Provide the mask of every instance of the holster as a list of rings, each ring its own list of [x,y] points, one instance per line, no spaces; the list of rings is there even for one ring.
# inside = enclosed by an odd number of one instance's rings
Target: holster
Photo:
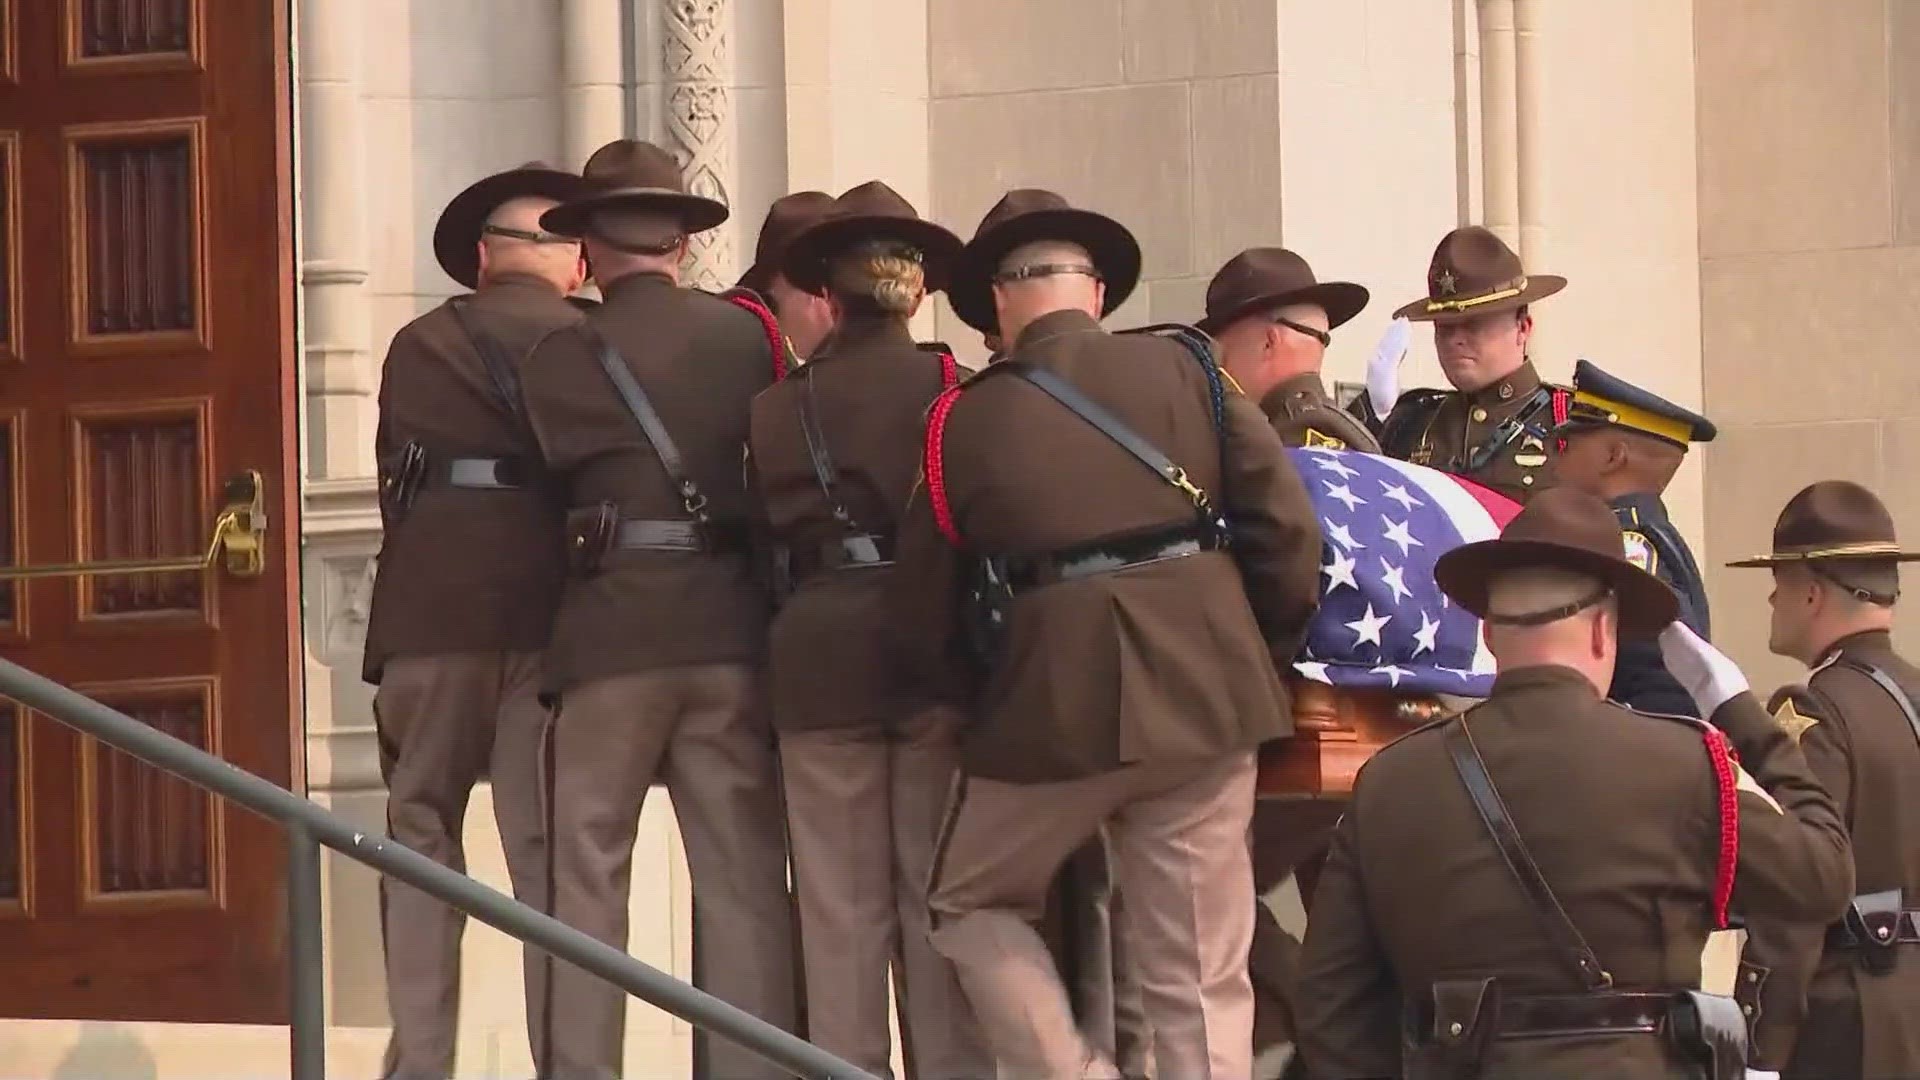
[[[975,558],[965,585],[963,620],[967,649],[978,679],[983,681],[991,675],[1003,655],[1013,593],[1008,577],[1004,560],[996,557]]]
[[[590,576],[598,571],[615,544],[619,520],[618,505],[611,501],[603,501],[596,505],[568,510],[565,521],[570,572],[579,576]]]
[[[1492,1021],[1497,1015],[1498,990],[1495,977],[1438,981],[1432,985],[1430,1008],[1409,1008],[1403,1016],[1402,1053],[1405,1080],[1468,1080],[1477,1075],[1494,1034]]]
[[[1875,975],[1884,976],[1892,973],[1897,965],[1901,934],[1900,922],[1904,905],[1903,892],[1897,889],[1856,896],[1850,904],[1842,921],[1858,942],[1855,951],[1866,970]]]
[[[1676,992],[1669,1014],[1668,1033],[1680,1053],[1699,1067],[1704,1080],[1743,1080],[1749,1053],[1749,1032],[1747,1019],[1735,998],[1694,990]]]
[[[413,501],[425,476],[428,460],[425,448],[416,441],[408,441],[396,457],[379,463],[379,501],[383,516],[389,525],[401,520]]]

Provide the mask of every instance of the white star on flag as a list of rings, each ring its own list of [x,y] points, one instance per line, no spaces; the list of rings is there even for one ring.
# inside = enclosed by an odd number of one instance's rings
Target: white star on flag
[[[1394,665],[1388,665],[1381,667],[1372,668],[1373,673],[1388,675],[1392,686],[1397,688],[1402,677],[1415,674],[1411,671]]]
[[[1343,524],[1332,524],[1326,526],[1325,532],[1329,538],[1340,544],[1349,551],[1366,548],[1365,545],[1355,540],[1347,526]]]
[[[1434,652],[1437,647],[1436,639],[1440,624],[1436,622],[1423,610],[1421,614],[1421,627],[1414,635],[1416,647],[1412,655],[1417,657],[1422,652]]]
[[[1358,590],[1360,586],[1355,577],[1356,561],[1353,557],[1334,551],[1330,562],[1323,564],[1321,571],[1329,579],[1327,593],[1331,594],[1334,590],[1342,585]]]
[[[1382,580],[1392,592],[1396,600],[1411,599],[1413,593],[1406,586],[1404,580],[1404,568],[1396,567],[1389,563],[1383,558],[1380,563],[1383,569]]]
[[[1314,452],[1315,463],[1317,467],[1326,471],[1335,473],[1345,479],[1350,479],[1359,474],[1336,458],[1325,452]]]
[[[1383,644],[1379,633],[1392,619],[1392,615],[1376,616],[1371,604],[1367,604],[1365,614],[1360,620],[1344,623],[1346,627],[1356,632],[1358,636],[1356,645],[1371,643],[1377,646]]]
[[[1326,663],[1307,661],[1295,662],[1294,668],[1301,674],[1312,680],[1331,685],[1331,680],[1328,675]]]
[[[1385,527],[1384,531],[1386,539],[1400,546],[1404,555],[1408,554],[1412,546],[1424,546],[1421,542],[1413,537],[1409,531],[1408,522],[1394,522],[1389,519],[1382,518]]]
[[[1345,504],[1351,513],[1358,505],[1365,505],[1368,501],[1355,496],[1346,483],[1335,484],[1327,481],[1322,481],[1326,488],[1328,496],[1338,500]]]
[[[1382,482],[1385,497],[1400,503],[1405,511],[1410,513],[1414,508],[1424,506],[1425,503],[1411,496],[1406,487],[1400,484],[1390,484]]]

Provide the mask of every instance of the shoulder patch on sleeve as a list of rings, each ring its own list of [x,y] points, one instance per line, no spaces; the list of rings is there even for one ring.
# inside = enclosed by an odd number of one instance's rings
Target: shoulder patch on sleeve
[[[1340,439],[1324,434],[1312,427],[1307,427],[1304,432],[1304,446],[1310,448],[1316,447],[1339,450],[1347,449],[1347,443]]]
[[[1627,560],[1635,566],[1650,574],[1657,573],[1658,558],[1656,550],[1647,536],[1636,530],[1624,530],[1622,535]]]
[[[1736,791],[1755,795],[1776,813],[1781,813],[1782,809],[1776,800],[1760,786],[1756,780],[1741,766],[1736,763],[1734,767],[1736,774]]]

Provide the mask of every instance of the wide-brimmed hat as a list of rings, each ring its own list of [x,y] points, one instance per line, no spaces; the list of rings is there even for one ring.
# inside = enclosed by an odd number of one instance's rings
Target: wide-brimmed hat
[[[437,261],[449,277],[470,290],[477,287],[479,268],[478,246],[487,218],[502,204],[517,198],[542,197],[563,203],[582,194],[583,177],[540,161],[534,161],[482,178],[456,195],[441,212],[433,233],[433,247]]]
[[[923,219],[909,202],[878,179],[854,187],[836,198],[828,212],[814,219],[790,239],[779,268],[796,288],[815,293],[824,291],[828,260],[863,240],[890,240],[905,243],[919,251],[929,293],[947,287],[954,262],[964,245],[958,236],[936,223]]]
[[[1676,619],[1679,599],[1668,585],[1627,560],[1621,526],[1613,511],[1598,498],[1574,487],[1552,487],[1534,496],[1508,524],[1498,539],[1464,545],[1445,553],[1436,561],[1433,578],[1447,596],[1475,615],[1487,619],[1491,583],[1500,573],[1529,568],[1560,569],[1595,577],[1617,598],[1621,633],[1655,634]],[[1576,608],[1528,614],[1503,613],[1496,621],[1516,623],[1546,623],[1575,614]]]
[[[783,195],[771,205],[757,237],[753,263],[739,279],[736,285],[764,295],[771,286],[773,277],[780,269],[780,259],[790,241],[800,231],[831,210],[836,200],[824,191],[808,190]]]
[[[1062,195],[1042,189],[1018,189],[1008,192],[984,216],[972,240],[966,244],[957,261],[948,288],[949,300],[956,314],[971,328],[984,332],[998,330],[992,291],[993,277],[1003,256],[1024,244],[1042,240],[1067,241],[1085,248],[1106,286],[1102,318],[1122,304],[1137,285],[1141,270],[1141,251],[1133,235],[1116,220],[1094,212],[1073,207]]]
[[[1233,257],[1215,274],[1206,291],[1205,316],[1194,325],[1211,335],[1249,314],[1293,304],[1308,303],[1325,309],[1330,329],[1349,321],[1365,307],[1371,294],[1364,286],[1346,282],[1318,282],[1307,260],[1285,248],[1267,247],[1248,249]]]
[[[674,216],[687,234],[710,230],[726,221],[730,212],[724,203],[687,192],[681,169],[670,152],[643,140],[619,139],[598,148],[582,168],[580,194],[542,215],[541,227],[561,235],[584,236],[592,212],[613,208],[651,210]]]
[[[1783,564],[1859,560],[1906,562],[1920,560],[1920,553],[1903,551],[1897,541],[1893,520],[1884,503],[1871,490],[1850,481],[1830,480],[1809,485],[1790,499],[1775,522],[1771,553],[1726,564],[1736,568],[1769,567]]]
[[[1427,276],[1428,296],[1399,308],[1394,315],[1414,321],[1452,322],[1518,308],[1556,293],[1568,284],[1564,277],[1540,274],[1527,275],[1517,254],[1493,232],[1481,226],[1466,226],[1448,233],[1435,249]]]

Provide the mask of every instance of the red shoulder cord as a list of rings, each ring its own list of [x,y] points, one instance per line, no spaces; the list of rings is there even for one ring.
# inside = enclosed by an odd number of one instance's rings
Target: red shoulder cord
[[[1713,912],[1716,929],[1725,929],[1736,875],[1739,840],[1739,813],[1737,779],[1737,756],[1724,733],[1716,728],[1705,727],[1703,736],[1716,777],[1719,824],[1719,853],[1713,901]]]
[[[950,544],[957,548],[962,545],[944,483],[943,451],[944,431],[949,415],[963,388],[956,384],[949,384],[935,400],[929,409],[923,458],[924,477],[930,505],[937,527]],[[953,358],[943,355],[943,377]]]
[[[1554,423],[1557,428],[1566,422],[1570,413],[1571,394],[1567,390],[1560,388],[1554,388],[1550,394],[1551,410]],[[1565,451],[1568,441],[1563,437],[1556,440],[1556,451]]]
[[[950,352],[940,352],[938,356],[941,367],[943,389],[950,389],[956,386],[959,380],[957,360]]]
[[[766,306],[747,296],[736,292],[728,294],[724,299],[754,315],[760,322],[767,336],[774,360],[774,381],[779,382],[787,375],[791,367],[787,342],[775,316]]]

